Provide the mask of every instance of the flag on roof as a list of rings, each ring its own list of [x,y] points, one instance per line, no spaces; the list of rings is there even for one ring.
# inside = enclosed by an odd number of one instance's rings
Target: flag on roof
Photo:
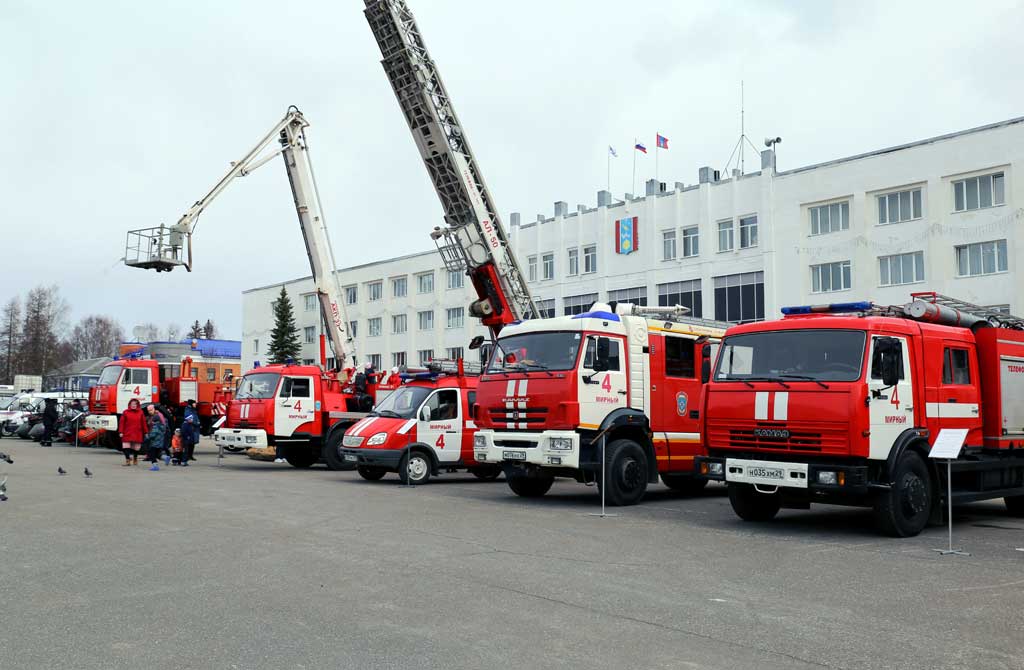
[[[642,143],[636,143],[635,146],[635,150],[637,150],[642,152],[646,154],[647,150],[646,146]]]
[[[613,157],[617,157],[617,153],[611,145],[609,145],[608,148],[609,155]]]
[[[668,150],[668,139],[660,134],[656,134],[657,147]]]

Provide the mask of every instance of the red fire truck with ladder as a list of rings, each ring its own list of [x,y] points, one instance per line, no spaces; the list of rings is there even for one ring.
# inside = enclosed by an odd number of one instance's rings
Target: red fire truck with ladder
[[[708,456],[698,459],[700,472],[708,479],[727,482],[732,509],[745,521],[771,520],[781,507],[807,509],[812,502],[873,507],[879,531],[895,536],[914,536],[930,522],[941,522],[946,500],[945,474],[927,454],[942,428],[968,430],[962,457],[952,463],[952,503],[962,503],[1003,497],[1010,513],[1024,516],[1024,320],[934,293],[915,293],[907,305],[884,307],[865,302],[783,308],[783,319],[735,326],[727,331],[704,402]]]
[[[227,423],[213,434],[216,442],[231,448],[283,447],[287,461],[296,468],[310,467],[322,457],[333,470],[345,468],[338,452],[345,428],[365,417],[374,404],[376,394],[386,388],[372,371],[354,374],[355,348],[347,327],[334,258],[310,160],[306,131],[309,123],[294,105],[285,116],[202,197],[173,225],[129,231],[124,262],[129,266],[166,272],[180,266],[192,271],[192,235],[201,212],[236,178],[246,176],[280,154],[284,160],[327,335],[337,367],[327,372],[320,366],[281,364],[259,367],[245,374],[238,385],[234,399],[228,403]],[[321,366],[326,365],[326,346],[321,335]],[[278,148],[267,151],[277,141]]]

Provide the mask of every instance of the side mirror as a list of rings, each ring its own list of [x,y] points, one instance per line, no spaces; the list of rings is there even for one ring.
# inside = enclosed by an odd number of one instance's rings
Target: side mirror
[[[431,411],[430,407],[425,406],[420,409],[420,421],[431,421]]]
[[[598,372],[609,370],[610,340],[604,337],[598,337],[596,341],[596,352],[593,369]]]
[[[477,335],[471,340],[468,346],[469,350],[474,350],[479,349],[483,345],[484,341],[484,337],[481,335]]]
[[[711,349],[710,345],[703,345],[701,353],[702,362],[701,363],[701,379],[703,385],[709,382],[711,375]]]

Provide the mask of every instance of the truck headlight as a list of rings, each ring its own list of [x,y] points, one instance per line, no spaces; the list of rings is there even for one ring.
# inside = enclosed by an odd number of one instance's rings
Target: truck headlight
[[[487,446],[487,442],[485,436],[478,434],[474,436],[474,449],[485,449]]]
[[[556,437],[549,440],[549,450],[566,451],[571,451],[573,448],[573,440],[570,438]]]
[[[367,442],[367,446],[377,446],[385,443],[387,439],[388,435],[386,432],[380,432],[373,435],[369,438]]]
[[[837,485],[838,481],[837,474],[835,471],[828,471],[822,470],[817,472],[817,483],[825,485]]]
[[[717,476],[723,476],[724,467],[722,462],[705,461],[700,464],[700,473],[704,475]]]

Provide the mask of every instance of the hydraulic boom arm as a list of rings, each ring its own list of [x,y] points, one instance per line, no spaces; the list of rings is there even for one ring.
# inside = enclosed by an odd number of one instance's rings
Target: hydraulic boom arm
[[[428,52],[413,16],[404,0],[365,0],[365,15],[383,56],[382,63],[444,209],[446,228],[436,228],[432,235],[448,269],[467,272],[480,299],[470,305],[470,314],[481,319],[495,336],[506,323],[537,316],[537,312],[525,280],[512,251],[493,201],[437,69]]]
[[[310,125],[299,110],[292,106],[281,121],[265,134],[258,144],[237,162],[233,162],[231,168],[206,195],[194,204],[174,225],[130,231],[127,238],[125,262],[129,266],[168,272],[178,265],[192,271],[191,238],[199,215],[236,178],[248,175],[280,154],[284,160],[322,314],[338,370],[349,369],[354,365],[354,343],[347,330],[348,324],[335,271],[336,265],[321,207],[311,163],[305,129]],[[276,139],[279,145],[267,153]]]

